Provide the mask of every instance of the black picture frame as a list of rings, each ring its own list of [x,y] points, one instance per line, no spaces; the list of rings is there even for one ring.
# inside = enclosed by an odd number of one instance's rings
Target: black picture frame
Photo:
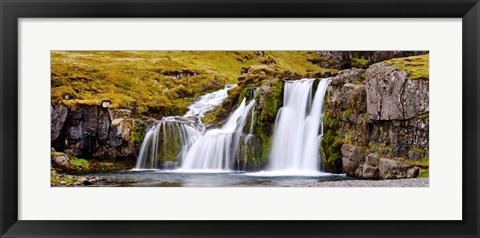
[[[479,151],[479,107],[480,95],[479,78],[480,6],[478,0],[416,0],[412,1],[392,0],[237,0],[122,0],[118,1],[100,0],[38,0],[0,0],[1,33],[0,128],[0,212],[0,233],[2,237],[148,237],[156,236],[165,237],[189,237],[193,236],[214,237],[304,237],[479,237]],[[213,17],[217,18],[232,17],[292,17],[311,18],[324,17],[347,18],[357,17],[388,18],[462,18],[463,56],[462,102],[463,114],[462,137],[463,185],[463,221],[457,221],[34,221],[18,220],[18,167],[17,163],[18,153],[18,26],[18,18],[77,18],[164,17]]]

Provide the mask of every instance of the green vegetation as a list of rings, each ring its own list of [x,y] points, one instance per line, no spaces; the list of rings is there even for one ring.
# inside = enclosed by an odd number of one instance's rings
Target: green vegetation
[[[428,118],[429,117],[429,113],[426,113],[419,115],[414,118],[419,119]]]
[[[422,158],[419,160],[410,160],[402,158],[395,158],[409,165],[416,166],[423,168],[428,168],[429,166],[429,160],[426,158]]]
[[[368,145],[368,153],[375,153],[380,155],[383,157],[389,158],[391,157],[390,153],[392,149],[391,145],[386,145],[383,143],[377,143],[373,141],[370,141]]]
[[[360,68],[368,68],[371,63],[371,61],[366,59],[365,60],[363,56],[361,58],[355,57],[352,58],[351,63],[351,67]]]
[[[139,148],[141,145],[144,137],[146,133],[146,125],[143,123],[135,123],[131,131],[131,137],[136,147]]]
[[[103,100],[111,100],[111,108],[124,108],[130,106],[134,107],[138,113],[145,114],[178,115],[186,112],[188,104],[192,102],[196,96],[202,95],[219,89],[226,84],[236,83],[242,68],[262,64],[268,64],[278,71],[288,71],[302,75],[308,72],[321,72],[332,71],[337,72],[333,69],[325,69],[308,61],[308,56],[316,55],[312,52],[300,51],[276,51],[266,52],[261,56],[251,51],[51,51],[51,98],[52,102],[73,106],[79,104],[99,105]]]
[[[347,119],[350,118],[350,117],[352,113],[352,109],[346,109],[343,113],[343,114]]]
[[[352,134],[351,134],[345,138],[342,136],[342,132],[341,123],[339,119],[332,117],[326,113],[324,113],[324,130],[325,132],[322,138],[321,144],[321,148],[322,156],[325,168],[329,171],[336,172],[342,172],[338,170],[341,169],[341,147],[343,143],[347,140],[351,140]]]
[[[429,169],[425,169],[423,170],[424,169],[420,170],[420,172],[418,176],[418,178],[428,178],[429,176]]]
[[[202,118],[202,122],[205,124],[213,125],[215,126],[219,126],[223,120],[225,120],[228,116],[232,109],[236,107],[242,101],[239,101],[240,95],[243,91],[245,95],[248,90],[242,87],[238,86],[233,88],[228,91],[228,96],[224,101],[221,106],[217,107],[210,111],[206,113],[206,115]]]
[[[271,82],[270,90],[269,90],[263,101],[263,107],[261,112],[259,116],[260,120],[265,121],[274,121],[276,117],[278,109],[282,106],[283,102],[282,97],[283,87],[284,85],[282,81],[278,79],[276,79]]]
[[[426,151],[420,148],[413,146],[409,149],[412,151],[422,154],[424,154]]]
[[[89,164],[88,160],[79,158],[75,158],[77,159],[73,159],[68,162],[72,165],[73,165],[84,168],[89,168]]]
[[[385,61],[385,63],[391,64],[401,69],[405,70],[409,73],[408,76],[409,79],[429,79],[429,56],[430,55],[426,54],[424,55],[414,56],[402,58],[397,58]]]
[[[56,185],[61,184],[62,181],[65,182],[65,185],[71,185],[75,182],[77,182],[77,178],[75,177],[65,177],[67,176],[62,177],[58,177],[53,173],[51,173],[50,179],[51,183]]]

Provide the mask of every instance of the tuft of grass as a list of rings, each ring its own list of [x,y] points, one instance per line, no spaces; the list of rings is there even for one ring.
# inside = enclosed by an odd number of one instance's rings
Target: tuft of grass
[[[408,74],[408,78],[411,79],[429,79],[429,56],[430,55],[427,54],[423,55],[415,56],[400,58],[396,58],[389,60],[385,61],[385,63],[391,64],[401,69],[407,70]]]

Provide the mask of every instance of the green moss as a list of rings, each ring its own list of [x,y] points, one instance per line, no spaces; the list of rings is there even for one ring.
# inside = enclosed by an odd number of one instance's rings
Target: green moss
[[[86,159],[76,158],[78,159],[73,159],[69,161],[70,164],[78,166],[78,167],[87,168],[89,167],[89,163]]]
[[[50,180],[52,185],[59,185],[62,181],[65,182],[65,185],[71,185],[78,180],[76,179],[78,178],[69,177],[65,177],[59,178],[61,177],[56,177],[55,175],[51,174]]]
[[[327,169],[333,172],[340,172],[335,170],[338,170],[337,163],[342,160],[341,159],[341,147],[343,143],[344,140],[342,136],[338,135],[337,135],[331,131],[326,131],[322,139],[322,156],[324,160],[324,164]]]
[[[368,68],[368,67],[371,63],[371,61],[366,59],[365,60],[363,56],[361,58],[355,57],[352,58],[351,62],[351,66],[357,68]]]
[[[429,113],[426,113],[419,115],[414,118],[419,119],[428,118],[429,117]]]
[[[135,123],[133,128],[131,131],[131,137],[135,146],[139,148],[141,145],[143,141],[144,137],[146,133],[146,125],[143,123]]]
[[[340,125],[340,120],[336,118],[331,117],[331,116],[326,113],[324,113],[324,126],[330,128],[335,128],[335,129],[339,127]]]
[[[259,115],[259,119],[264,122],[268,121],[273,123],[276,117],[278,109],[282,106],[282,101],[283,87],[284,83],[280,80],[279,79],[275,79],[272,83],[270,87],[270,89],[266,95],[262,103],[263,108],[262,109]]]
[[[222,106],[220,106],[213,109],[213,110],[208,112],[202,119],[202,121],[204,124],[211,125],[220,125],[219,117],[222,115],[228,114],[228,110],[227,110]]]
[[[383,149],[389,152],[391,151],[391,146],[389,145],[384,147],[383,148]]]
[[[400,160],[409,165],[416,166],[424,168],[428,168],[429,166],[429,160],[426,158],[422,158],[419,160],[408,160],[403,158],[399,158]]]
[[[345,143],[352,144],[353,142],[353,132],[351,131],[347,131],[344,136],[343,141]]]
[[[413,146],[409,149],[412,151],[422,154],[424,154],[426,151],[420,148]]]
[[[405,130],[401,129],[399,132],[399,135],[405,135],[406,134]]]
[[[429,176],[429,169],[424,169],[420,170],[420,172],[418,176],[418,178],[428,178]]]
[[[411,79],[429,79],[429,56],[430,55],[426,54],[424,55],[414,56],[401,58],[397,58],[386,61],[384,62],[390,64],[391,64],[397,67],[398,68],[406,70],[408,73],[408,78]]]
[[[345,118],[350,118],[351,114],[352,114],[352,110],[350,109],[346,109],[348,110],[343,111],[343,116],[344,114]]]
[[[347,132],[346,137],[342,136],[342,132],[341,123],[339,119],[331,117],[328,113],[324,113],[324,128],[325,132],[322,138],[321,145],[321,151],[325,169],[331,172],[341,172],[341,148],[342,144],[346,141],[351,140],[352,133]]]
[[[368,146],[368,150],[371,152],[378,152],[377,148],[378,146],[377,144],[371,141],[370,141]]]
[[[369,153],[376,153],[384,157],[389,158],[390,158],[390,154],[391,150],[392,150],[391,145],[387,145],[379,143],[376,143],[372,141],[370,141],[367,149]]]

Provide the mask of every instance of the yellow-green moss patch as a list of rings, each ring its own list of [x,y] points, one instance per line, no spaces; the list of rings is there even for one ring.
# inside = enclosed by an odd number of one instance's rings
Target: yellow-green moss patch
[[[391,64],[401,69],[405,70],[409,73],[408,76],[409,79],[429,79],[429,56],[430,55],[426,54],[424,55],[414,56],[401,58],[397,58],[386,61],[384,62],[390,64]]]

